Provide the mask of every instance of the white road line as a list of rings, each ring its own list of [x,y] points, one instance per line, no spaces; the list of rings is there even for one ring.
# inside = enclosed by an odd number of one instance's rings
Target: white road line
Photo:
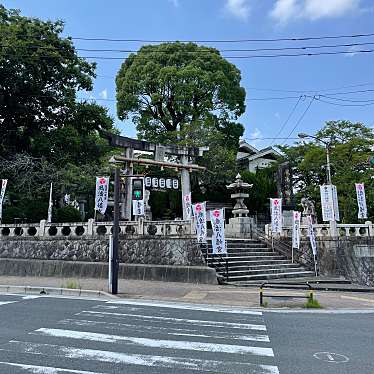
[[[103,373],[76,370],[70,369],[66,369],[53,367],[41,366],[30,365],[8,362],[1,362],[0,360],[0,365],[6,365],[8,366],[21,368],[31,373],[38,374],[57,374],[62,373],[85,374],[105,374]]]
[[[170,317],[152,316],[123,313],[102,312],[92,311],[83,311],[76,314],[77,315],[94,315],[98,317],[104,318],[106,316],[115,316],[123,318],[130,317],[149,320],[165,321],[169,321],[175,323],[181,323],[192,324],[206,327],[207,326],[213,327],[228,328],[233,328],[249,330],[255,330],[266,331],[266,325],[253,324],[233,323],[229,322],[213,321],[198,320],[175,318]]]
[[[166,340],[153,339],[114,335],[69,330],[55,329],[41,328],[34,331],[43,335],[61,338],[81,339],[93,341],[111,343],[126,342],[127,344],[146,347],[157,348],[201,351],[218,353],[241,354],[250,354],[263,356],[274,357],[273,350],[270,348],[256,347],[236,345],[210,343],[186,341]]]
[[[11,303],[15,303],[18,301],[0,301],[0,306],[2,305],[13,304]]]
[[[218,339],[226,339],[250,341],[270,342],[269,337],[263,334],[237,335],[230,333],[224,333],[217,331],[207,330],[203,332],[211,334],[213,335],[199,335],[200,330],[188,328],[181,329],[181,328],[150,326],[141,326],[133,324],[119,323],[84,320],[68,319],[59,322],[59,324],[71,326],[80,326],[96,328],[102,328],[112,330],[112,329],[121,330],[126,330],[130,329],[135,330],[138,332],[149,332],[158,333],[163,332],[168,335],[177,336],[181,336],[204,337]]]
[[[115,300],[106,302],[109,304],[136,305],[166,308],[189,310],[205,311],[214,312],[234,314],[241,314],[261,316],[263,313],[259,311],[256,311],[238,308],[235,309],[231,308],[218,307],[201,305],[202,304],[196,305],[187,304],[179,303],[165,303],[142,301],[120,300]]]
[[[119,364],[136,365],[151,367],[169,368],[183,370],[181,369],[230,374],[280,374],[276,366],[227,361],[206,360],[152,355],[132,354],[99,350],[87,349],[47,344],[43,344],[15,341],[10,341],[11,345],[12,351],[16,350],[32,354],[61,357],[65,357],[73,359],[81,359]]]

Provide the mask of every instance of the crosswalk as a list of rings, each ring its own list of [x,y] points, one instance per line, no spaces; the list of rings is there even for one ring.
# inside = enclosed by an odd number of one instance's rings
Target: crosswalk
[[[261,311],[219,309],[214,307],[177,304],[149,303],[140,301],[114,300],[99,303],[57,322],[52,326],[43,326],[32,331],[21,339],[15,338],[0,346],[0,373],[58,373],[95,374],[128,373],[132,374],[149,373],[181,373],[208,372],[231,374],[279,374],[264,319]]]

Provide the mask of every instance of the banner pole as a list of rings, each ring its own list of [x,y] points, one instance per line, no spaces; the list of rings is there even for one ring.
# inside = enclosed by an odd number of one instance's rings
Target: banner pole
[[[315,256],[314,254],[314,258],[315,272],[315,276],[318,277],[317,264],[316,254]]]

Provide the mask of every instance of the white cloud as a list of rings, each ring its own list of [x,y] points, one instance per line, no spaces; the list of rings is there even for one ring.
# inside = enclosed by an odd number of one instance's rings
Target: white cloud
[[[249,0],[226,0],[225,9],[227,12],[235,17],[240,19],[245,20],[249,17],[250,9]]]
[[[100,92],[100,96],[101,98],[106,100],[108,98],[108,94],[107,89],[104,89],[104,90]]]
[[[251,144],[256,147],[261,143],[262,143],[262,140],[260,139],[258,139],[262,137],[262,132],[258,128],[254,128],[253,132],[250,133],[250,140],[249,138],[250,144]]]
[[[324,18],[331,18],[343,16],[359,9],[360,1],[362,0],[276,0],[275,4],[269,15],[280,23],[286,23],[292,19],[307,19],[312,21]]]

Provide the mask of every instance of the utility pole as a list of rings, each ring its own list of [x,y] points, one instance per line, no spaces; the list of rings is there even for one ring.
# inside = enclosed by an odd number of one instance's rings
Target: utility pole
[[[119,226],[120,206],[119,202],[120,198],[120,170],[117,166],[115,170],[114,193],[114,211],[113,234],[113,254],[112,258],[111,287],[111,294],[118,294],[118,269],[119,263],[118,259],[119,245]]]

